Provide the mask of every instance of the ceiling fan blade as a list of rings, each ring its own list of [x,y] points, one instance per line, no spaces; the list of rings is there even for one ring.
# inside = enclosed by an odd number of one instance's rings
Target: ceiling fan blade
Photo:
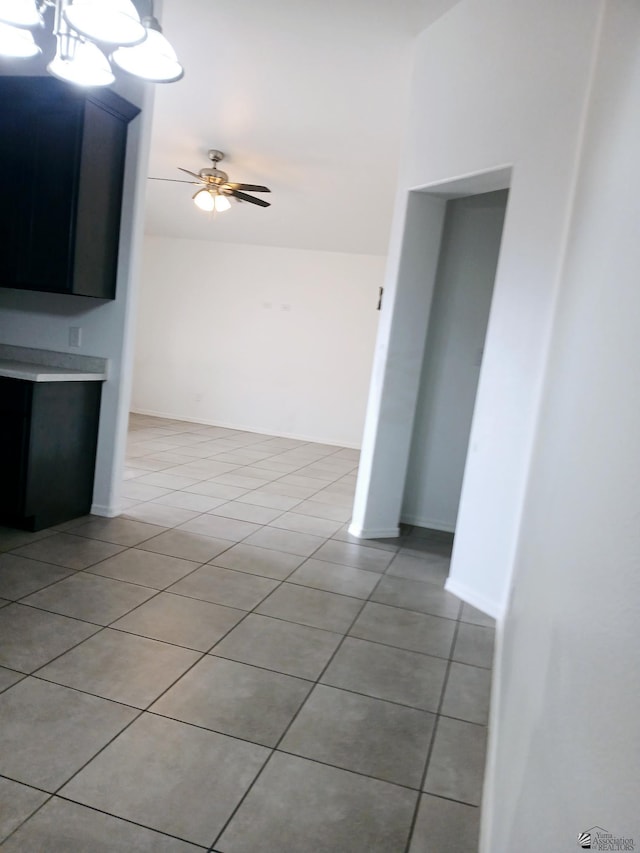
[[[200,181],[202,181],[202,179],[200,175],[189,170],[181,167],[178,167],[179,170],[184,172],[194,177]]]
[[[255,192],[270,192],[270,189],[266,186],[250,184],[242,183],[227,183],[226,186],[228,186],[234,190],[243,190]]]
[[[148,176],[148,179],[151,180],[169,182],[175,182],[189,184],[196,184],[201,182],[199,181],[189,181],[178,179],[170,179],[158,177]]]
[[[236,190],[232,190],[229,194],[233,196],[239,200],[248,202],[264,207],[270,206],[270,203],[246,194]]]

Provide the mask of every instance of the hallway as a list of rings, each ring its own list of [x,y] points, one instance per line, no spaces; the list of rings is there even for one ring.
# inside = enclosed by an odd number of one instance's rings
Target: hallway
[[[451,549],[451,535],[407,527],[397,540],[361,541],[347,534],[359,455],[355,450],[132,414],[124,489],[126,510],[118,519],[87,517],[36,534],[0,528],[0,841],[4,850],[56,853],[111,851],[254,853],[470,853],[476,851],[494,635],[493,622],[443,590]]]

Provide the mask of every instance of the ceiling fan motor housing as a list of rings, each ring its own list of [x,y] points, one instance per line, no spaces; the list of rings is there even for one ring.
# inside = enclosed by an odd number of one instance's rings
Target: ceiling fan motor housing
[[[216,149],[209,149],[208,156],[213,164],[213,168],[204,168],[199,171],[200,177],[210,184],[220,185],[228,182],[228,174],[217,168],[218,163],[224,159],[224,153]]]
[[[228,174],[216,168],[203,168],[199,172],[200,177],[208,183],[217,184],[223,184],[228,182]]]

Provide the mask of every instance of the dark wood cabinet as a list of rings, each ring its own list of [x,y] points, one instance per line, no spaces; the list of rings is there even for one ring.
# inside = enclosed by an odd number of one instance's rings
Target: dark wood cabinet
[[[101,391],[101,381],[34,382],[0,376],[0,523],[32,530],[39,530],[89,513],[92,501]]]
[[[50,77],[0,77],[0,287],[74,294],[107,299],[115,299],[115,290],[127,131],[128,124],[140,110],[109,90],[81,90]]]

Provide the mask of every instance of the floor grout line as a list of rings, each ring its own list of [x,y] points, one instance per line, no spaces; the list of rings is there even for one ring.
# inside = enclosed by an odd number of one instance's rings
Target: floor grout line
[[[455,647],[459,622],[455,628],[450,647],[450,655],[446,668],[444,680],[442,685],[438,707],[435,714],[435,719],[430,741],[425,760],[420,786],[421,793],[417,800],[406,846],[405,853],[409,853],[409,851],[418,816],[422,794],[424,790],[435,743],[441,711],[447,688],[451,664],[451,656]]]
[[[352,620],[348,630],[343,636],[326,663],[315,680],[314,684],[306,698],[295,713],[282,733],[269,757],[261,770],[238,803],[226,822],[211,844],[211,848],[215,847],[249,795],[250,792],[254,787],[288,732],[312,695],[317,685],[341,647],[348,632],[352,628],[367,602],[363,601],[362,605]]]

